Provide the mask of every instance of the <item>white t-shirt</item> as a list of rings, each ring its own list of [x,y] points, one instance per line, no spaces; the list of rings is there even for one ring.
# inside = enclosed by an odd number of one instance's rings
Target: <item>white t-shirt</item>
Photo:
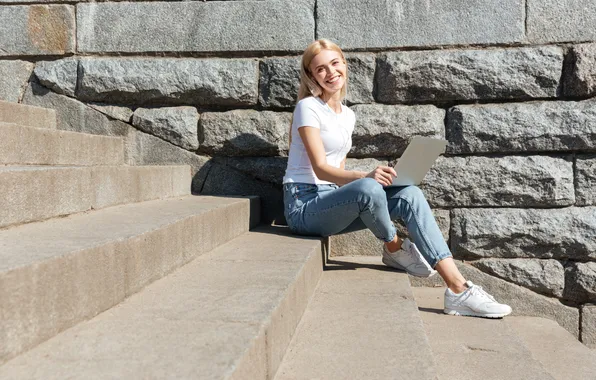
[[[292,139],[289,151],[288,164],[282,183],[293,183],[330,184],[332,183],[318,179],[314,172],[309,158],[298,130],[301,127],[307,126],[320,129],[320,134],[323,144],[328,164],[338,169],[351,148],[352,142],[351,136],[355,125],[355,113],[346,106],[342,105],[342,110],[340,114],[335,113],[324,101],[317,97],[308,97],[299,101],[294,110],[291,132]]]

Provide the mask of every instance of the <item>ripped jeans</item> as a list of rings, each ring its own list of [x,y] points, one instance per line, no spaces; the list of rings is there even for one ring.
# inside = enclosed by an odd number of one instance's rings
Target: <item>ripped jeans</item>
[[[391,187],[384,188],[372,178],[364,178],[349,183],[341,187],[334,185],[320,185],[301,183],[284,183],[284,212],[289,228],[293,233],[305,235],[326,236],[355,231],[367,228],[379,239],[385,242],[392,241],[397,233],[392,220],[402,219],[412,239],[428,263],[434,268],[440,260],[452,256],[422,191],[417,186]]]

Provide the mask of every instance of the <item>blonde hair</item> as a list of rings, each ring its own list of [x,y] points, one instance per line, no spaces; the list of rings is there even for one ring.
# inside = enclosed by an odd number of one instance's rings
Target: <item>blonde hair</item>
[[[339,53],[344,63],[347,64],[344,54],[340,47],[338,45],[327,39],[320,39],[311,43],[305,50],[302,56],[300,71],[300,83],[297,102],[309,96],[320,96],[323,94],[323,90],[313,77],[309,67],[315,56],[323,50],[331,50]],[[340,95],[342,101],[345,98],[347,91],[348,74],[346,69],[346,76],[344,85],[341,90]]]
[[[327,39],[320,39],[311,43],[305,50],[302,56],[300,71],[300,84],[298,94],[297,102],[305,98],[312,96],[317,97],[323,95],[323,90],[313,77],[309,67],[315,56],[323,50],[330,50],[339,53],[343,61],[343,63],[347,65],[344,53],[338,45]],[[348,72],[346,65],[346,74],[344,84],[340,92],[340,99],[343,101],[347,94]],[[290,148],[292,139],[292,133],[293,116],[292,114],[289,133],[289,142],[288,149]]]

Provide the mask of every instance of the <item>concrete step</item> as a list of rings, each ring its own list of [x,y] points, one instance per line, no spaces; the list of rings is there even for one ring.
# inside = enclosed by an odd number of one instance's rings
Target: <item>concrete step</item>
[[[463,380],[470,379],[496,380],[509,379],[537,380],[553,379],[552,375],[534,357],[515,330],[511,328],[508,322],[512,317],[497,320],[471,317],[450,316],[443,313],[444,288],[436,288],[414,287],[413,291],[436,362],[441,364],[437,369],[438,377],[443,380],[459,379]],[[545,340],[542,344],[551,344]]]
[[[0,100],[0,122],[12,123],[20,125],[41,128],[57,129],[57,120],[55,110],[4,101]]]
[[[124,165],[124,146],[122,138],[114,137],[93,135],[73,132],[48,129],[20,126],[16,124],[0,123],[0,132],[2,136],[0,143],[0,164],[51,165],[96,166],[101,165]]]
[[[523,342],[530,350],[533,356],[553,378],[560,380],[579,379],[594,379],[596,375],[596,352],[585,346],[557,323],[549,319],[534,317],[515,317],[506,319],[506,323],[516,332]]]
[[[433,358],[410,286],[407,274],[391,270],[382,264],[379,257],[343,257],[333,260],[334,266],[325,271],[275,377],[276,380],[297,379],[371,379],[436,379],[436,372]]]
[[[0,379],[169,379],[268,379],[275,371],[322,272],[321,243],[318,239],[309,239],[286,235],[285,229],[266,227],[245,234],[200,257],[164,278],[152,284],[115,307],[62,333],[0,367]]]
[[[0,231],[0,315],[2,319],[0,326],[0,364],[78,323],[112,307],[146,286],[195,258],[244,233],[257,222],[258,213],[251,215],[251,208],[258,211],[258,199],[186,196],[181,198],[153,201],[116,207],[44,222],[24,225]],[[85,354],[96,344],[90,340],[80,353]],[[193,285],[192,295],[199,298],[203,290]],[[138,332],[133,328],[121,337],[134,335]],[[60,349],[53,352],[59,355],[65,351]],[[189,305],[183,303],[179,306],[184,309]],[[141,356],[141,351],[129,354]],[[61,378],[73,378],[71,373]],[[47,378],[53,371],[43,373]],[[200,275],[193,280],[202,281]],[[173,301],[177,295],[169,294]]]
[[[39,221],[54,217],[121,204],[173,197],[190,194],[191,183],[190,168],[186,166],[100,166],[96,167],[0,166],[0,211],[0,228],[21,223]]]

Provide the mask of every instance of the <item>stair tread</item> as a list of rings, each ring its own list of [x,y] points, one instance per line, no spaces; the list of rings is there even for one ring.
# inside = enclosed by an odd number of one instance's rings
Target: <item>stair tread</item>
[[[490,319],[471,317],[450,316],[443,313],[444,288],[435,288],[418,287],[412,288],[415,296],[434,357],[441,364],[438,368],[438,376],[442,379],[482,379],[487,380],[514,379],[554,379],[532,355],[531,351],[525,346],[520,338],[510,327],[507,321],[513,317],[508,317],[501,319]]]
[[[432,379],[436,377],[432,355],[412,293],[407,274],[394,271],[381,264],[379,257],[343,257],[332,260],[338,266],[324,272],[281,365],[276,375],[275,380],[302,379]]]
[[[51,129],[33,126],[21,124],[17,122],[8,122],[0,121],[0,127],[10,127],[14,128],[32,130],[36,131],[45,132],[49,134],[69,135],[76,136],[83,136],[91,138],[105,139],[114,140],[120,140],[124,137],[120,136],[100,135],[76,131],[57,129]]]
[[[118,305],[88,321],[81,323],[1,366],[0,378],[24,379],[101,378],[185,378],[218,379],[229,378],[233,373],[238,379],[265,378],[271,350],[293,330],[292,326],[284,327],[288,320],[300,316],[292,316],[296,298],[306,305],[308,296],[302,293],[318,279],[308,277],[308,271],[321,266],[320,240],[289,236],[279,228],[265,227],[244,234],[200,257],[147,287]]]
[[[56,129],[57,123],[56,113],[55,110],[51,109],[17,103],[9,102],[0,100],[0,122],[16,123],[29,126],[41,128]]]
[[[163,200],[158,200],[112,207],[83,214],[72,215],[67,217],[13,227],[0,231],[0,273],[43,260],[98,246],[110,241],[124,239],[140,235],[186,217],[244,200],[231,198],[202,196],[184,196]]]
[[[571,379],[589,379],[596,376],[596,352],[585,346],[557,323],[549,319],[537,317],[520,317],[506,318],[506,321],[522,339],[524,343],[531,351],[534,358],[541,363],[546,370],[556,379],[566,380]]]
[[[250,209],[258,203],[258,198],[234,198],[187,196],[177,198],[120,206],[78,215],[20,226],[0,231],[0,285],[1,293],[0,312],[3,322],[0,326],[0,365],[82,321],[87,320],[112,307],[200,255],[204,254],[246,232],[256,221]]]
[[[0,200],[0,209],[5,210],[0,216],[0,227],[45,220],[56,217],[117,205],[186,195],[190,194],[191,184],[190,167],[185,165],[175,166],[111,166],[0,166],[0,192],[3,196]]]
[[[0,164],[23,164],[32,165],[36,164],[47,165],[81,165],[85,166],[94,165],[111,165],[124,164],[124,148],[123,139],[119,137],[94,135],[75,132],[33,127],[0,122],[3,138],[0,142]]]
[[[56,170],[74,169],[87,170],[93,170],[107,168],[126,170],[145,170],[149,168],[157,168],[163,170],[176,170],[184,167],[189,169],[189,165],[146,165],[140,166],[118,165],[102,165],[90,166],[68,165],[0,165],[0,171],[33,171]]]

